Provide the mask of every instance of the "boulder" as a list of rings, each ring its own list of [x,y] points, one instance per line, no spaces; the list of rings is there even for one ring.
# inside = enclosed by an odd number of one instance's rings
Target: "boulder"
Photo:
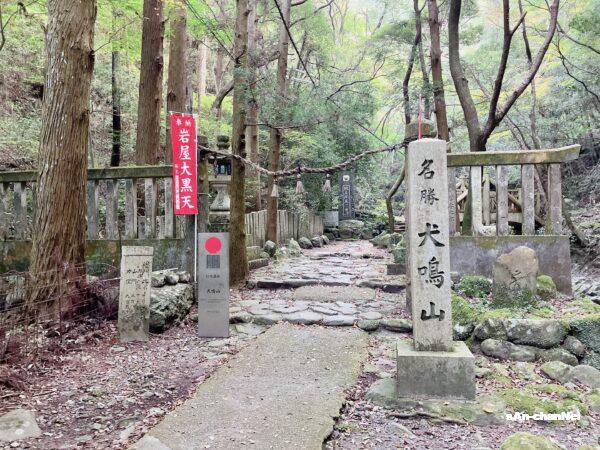
[[[596,352],[586,352],[586,354],[582,360],[581,361],[582,364],[588,365],[600,370],[600,353]]]
[[[552,380],[558,381],[562,383],[568,381],[568,376],[571,370],[571,366],[560,361],[551,361],[543,364],[540,368],[542,373]]]
[[[584,344],[579,340],[576,337],[568,335],[563,343],[562,347],[574,355],[581,358],[581,357],[585,356],[586,348]]]
[[[493,339],[487,339],[481,343],[481,350],[483,354],[503,360],[508,360],[530,362],[535,361],[537,357],[537,349],[527,346],[516,345],[509,342]]]
[[[465,324],[456,323],[453,327],[453,339],[455,340],[464,341],[470,338],[474,330],[475,326],[473,323],[469,323]]]
[[[309,249],[313,248],[313,245],[309,239],[305,237],[300,237],[298,241],[299,246],[303,249]]]
[[[595,352],[600,352],[600,314],[593,314],[581,317],[574,320],[570,321],[569,325],[573,336],[583,343],[588,350]]]
[[[323,247],[323,241],[321,237],[319,236],[315,236],[310,239],[311,242],[314,248],[319,248]]]
[[[534,303],[537,290],[537,280],[539,265],[537,256],[535,251],[525,246],[519,246],[510,252],[500,255],[496,260],[493,267],[493,280],[492,291],[493,295],[492,304],[495,307],[521,307]]]
[[[594,389],[600,388],[600,370],[588,365],[580,365],[571,368],[567,376],[567,381],[575,382]]]
[[[0,442],[12,442],[24,439],[34,438],[41,436],[41,431],[36,421],[35,411],[20,409],[15,409],[5,414],[0,417]]]
[[[522,319],[505,319],[507,336],[508,340],[517,344],[521,344],[530,345],[541,348],[550,348],[555,347],[561,344],[567,335],[567,331],[563,325],[557,320],[549,319],[544,320]]]
[[[189,283],[191,280],[191,276],[189,272],[185,271],[178,271],[177,274],[179,278],[179,283]]]
[[[526,432],[518,432],[508,437],[501,445],[500,450],[560,450],[563,448],[558,445],[547,437],[536,435]]]
[[[404,319],[398,318],[400,319],[382,319],[380,322],[380,326],[385,329],[390,331],[397,332],[411,332],[413,327],[411,319]]]
[[[159,288],[165,285],[166,283],[165,274],[163,273],[157,272],[159,273],[152,273],[151,282],[151,287],[155,288]]]
[[[377,330],[379,326],[379,320],[374,320],[365,319],[357,321],[357,326],[363,330],[369,332]]]
[[[273,241],[267,240],[264,245],[263,247],[263,251],[267,253],[270,257],[274,257],[277,249],[277,246]]]
[[[506,327],[503,319],[495,318],[488,318],[479,324],[475,327],[474,334],[477,339],[482,341],[488,339],[493,339],[506,340],[507,338]]]
[[[165,275],[165,281],[167,285],[175,285],[179,283],[179,277],[176,273],[172,272],[167,272]]]
[[[551,277],[547,275],[541,275],[537,277],[537,293],[540,298],[547,301],[556,298],[558,294],[556,285]]]
[[[338,229],[341,239],[360,239],[362,236],[362,230],[364,227],[364,222],[359,220],[351,219],[349,220],[343,220],[339,222]]]
[[[150,330],[153,332],[162,332],[174,324],[180,322],[189,312],[193,304],[193,289],[191,284],[181,283],[173,286],[165,286],[161,288],[155,288],[151,289],[150,309]]]
[[[259,246],[247,246],[246,248],[247,256],[248,260],[251,260],[260,258],[260,253],[262,252],[262,248]]]
[[[571,366],[574,366],[579,364],[578,358],[563,348],[551,348],[553,349],[541,350],[538,353],[538,357],[541,362],[555,361],[559,361]]]
[[[322,240],[324,245],[329,245],[330,243],[330,239],[326,235],[322,235],[321,238]]]
[[[299,244],[295,239],[291,238],[287,247],[289,252],[290,256],[300,256],[302,252],[301,253],[301,248]]]

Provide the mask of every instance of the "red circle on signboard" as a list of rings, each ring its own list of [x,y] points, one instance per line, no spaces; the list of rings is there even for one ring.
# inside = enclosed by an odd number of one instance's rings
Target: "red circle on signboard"
[[[211,254],[215,254],[220,252],[222,247],[222,243],[220,239],[216,237],[210,237],[205,243],[205,248],[207,252]]]

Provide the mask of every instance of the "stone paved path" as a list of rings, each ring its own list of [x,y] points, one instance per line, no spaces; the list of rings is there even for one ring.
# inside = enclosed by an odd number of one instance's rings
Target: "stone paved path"
[[[356,324],[371,331],[381,325],[388,328],[397,328],[397,324],[388,322],[405,316],[405,276],[386,276],[386,266],[390,258],[388,252],[376,248],[367,241],[337,242],[321,248],[304,251],[302,256],[275,262],[269,266],[252,272],[248,285],[253,290],[247,291],[243,299],[232,301],[230,310],[232,323],[238,324],[239,331],[255,332],[255,328],[246,324],[265,326],[274,324],[282,321],[305,325],[320,324],[328,326],[352,326]],[[407,325],[402,323],[400,329],[406,331]],[[258,294],[267,291],[273,295]]]
[[[194,396],[172,412],[133,447],[140,450],[191,449],[236,449],[248,447],[254,449],[321,449],[323,441],[331,432],[345,397],[345,390],[355,384],[362,363],[367,358],[368,335],[356,329],[313,327],[296,327],[289,324],[280,324],[271,328],[246,347],[199,387]]]

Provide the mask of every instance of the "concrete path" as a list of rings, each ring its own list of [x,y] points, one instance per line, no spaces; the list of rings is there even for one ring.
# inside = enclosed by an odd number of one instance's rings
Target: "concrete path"
[[[345,398],[345,390],[354,385],[362,363],[367,357],[368,335],[354,328],[297,327],[283,323],[272,327],[245,348],[199,387],[195,395],[171,413],[132,448],[141,450],[216,449],[321,449],[323,441],[329,434]]]

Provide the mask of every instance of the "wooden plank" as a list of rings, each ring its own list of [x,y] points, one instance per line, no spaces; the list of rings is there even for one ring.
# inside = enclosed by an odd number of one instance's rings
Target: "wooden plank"
[[[138,223],[137,216],[137,190],[136,181],[133,179],[125,179],[125,237],[128,239],[137,239],[138,235],[137,224]]]
[[[164,197],[165,201],[164,210],[164,237],[169,238],[174,238],[174,208],[173,204],[172,183],[172,178],[165,178],[163,183],[164,187]]]
[[[155,180],[152,178],[145,178],[144,183],[145,203],[144,201],[145,227],[145,238],[154,238],[156,235],[156,195]]]
[[[567,162],[575,160],[579,157],[580,145],[573,145],[556,149],[540,150],[492,151],[481,152],[451,153],[447,154],[448,167],[474,166],[515,165],[530,164],[542,164]]]
[[[562,234],[562,193],[561,170],[560,164],[550,164],[548,168],[548,182],[549,206],[548,229],[548,234]]]
[[[534,200],[535,196],[534,185],[534,175],[535,167],[534,165],[526,164],[521,167],[522,191],[522,196],[521,200],[522,204],[522,216],[523,214],[522,231],[522,235],[531,235],[535,234],[535,209]]]
[[[117,215],[118,207],[118,180],[107,180],[106,183],[107,188],[106,205],[106,235],[107,239],[113,240],[118,238],[118,219]]]
[[[501,236],[508,235],[509,230],[508,221],[508,175],[507,177],[508,168],[504,166],[497,166],[497,180],[496,187],[497,209],[497,234]]]
[[[87,235],[88,239],[98,239],[99,225],[98,211],[99,209],[98,186],[98,180],[87,181]]]
[[[483,224],[487,226],[491,224],[490,212],[490,180],[489,173],[485,173],[483,183],[482,205],[483,213]]]

